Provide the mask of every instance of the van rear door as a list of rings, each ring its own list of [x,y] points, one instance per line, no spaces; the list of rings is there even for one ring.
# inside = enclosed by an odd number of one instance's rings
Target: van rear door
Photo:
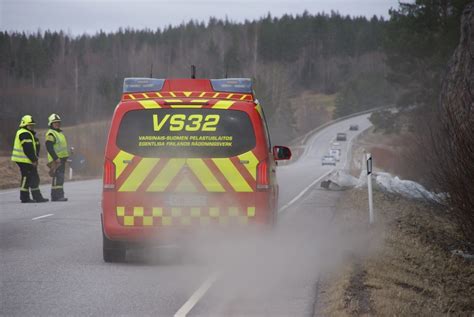
[[[117,129],[115,143],[119,150],[113,158],[116,180],[116,213],[118,222],[125,227],[205,224],[213,222],[225,223],[232,222],[246,223],[252,218],[256,217],[256,206],[255,197],[257,174],[257,166],[264,158],[257,149],[258,139],[256,133],[262,134],[261,129],[255,129],[251,116],[255,117],[259,114],[250,107],[251,111],[195,107],[175,107],[130,110],[125,112]]]

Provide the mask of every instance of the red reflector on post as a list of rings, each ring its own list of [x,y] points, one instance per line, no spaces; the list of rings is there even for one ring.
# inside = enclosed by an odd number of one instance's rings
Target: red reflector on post
[[[257,185],[256,183],[257,190],[266,190],[270,188],[269,179],[269,172],[268,165],[267,161],[263,161],[258,164],[257,169]]]
[[[106,189],[114,189],[115,187],[115,165],[110,161],[106,159],[104,165],[103,184],[103,188]]]

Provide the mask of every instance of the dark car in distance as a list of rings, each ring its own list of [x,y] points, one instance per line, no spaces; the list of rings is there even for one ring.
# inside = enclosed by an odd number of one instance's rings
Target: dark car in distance
[[[345,133],[337,133],[337,135],[336,140],[339,141],[346,141],[347,139],[347,134]]]

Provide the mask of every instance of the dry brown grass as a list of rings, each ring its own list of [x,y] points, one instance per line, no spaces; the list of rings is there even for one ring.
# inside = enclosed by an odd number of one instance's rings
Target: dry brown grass
[[[100,121],[63,128],[65,134],[68,140],[69,146],[74,146],[77,151],[84,155],[88,163],[88,169],[79,175],[75,174],[73,179],[86,179],[100,176],[103,162],[104,151],[109,125],[107,121]],[[18,166],[10,160],[10,156],[0,156],[0,189],[19,187],[20,181],[20,174]],[[41,144],[40,159],[38,167],[41,183],[49,183],[51,179],[48,174],[48,168],[46,167],[47,157],[44,140],[45,129],[38,129],[37,134]]]
[[[0,189],[20,187],[21,176],[19,168],[16,163],[11,161],[10,157],[0,157]],[[48,174],[48,169],[45,164],[47,163],[46,159],[41,159],[39,165],[38,170],[40,177],[41,183],[48,183],[52,181]]]
[[[368,245],[366,255],[354,255],[348,261],[345,269],[337,275],[327,276],[321,290],[318,311],[324,315],[335,316],[362,315],[395,316],[474,315],[474,263],[451,255],[451,250],[468,248],[462,239],[454,223],[444,211],[428,205],[377,192],[374,197],[377,217],[377,223],[371,230],[376,238],[382,240],[383,244]],[[342,211],[337,216],[336,221],[351,228],[355,225],[360,227],[360,222],[366,222],[367,214],[366,192],[354,190],[345,195],[337,209]]]

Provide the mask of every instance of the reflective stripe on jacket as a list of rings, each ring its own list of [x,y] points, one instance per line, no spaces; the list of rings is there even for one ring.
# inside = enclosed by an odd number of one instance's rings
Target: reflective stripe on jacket
[[[23,144],[29,142],[33,143],[33,147],[36,156],[37,151],[37,147],[34,135],[32,132],[25,128],[20,128],[17,132],[15,138],[12,153],[11,160],[16,162],[32,164],[33,163],[24,152]],[[20,135],[23,133],[28,133],[31,138],[32,139],[28,139],[20,140]]]
[[[69,156],[68,149],[67,141],[65,135],[61,132],[57,131],[53,129],[49,129],[46,134],[46,138],[48,141],[48,135],[50,135],[54,136],[55,140],[53,148],[58,158],[66,158]],[[53,160],[53,159],[49,152],[48,153],[48,162],[54,161]]]

